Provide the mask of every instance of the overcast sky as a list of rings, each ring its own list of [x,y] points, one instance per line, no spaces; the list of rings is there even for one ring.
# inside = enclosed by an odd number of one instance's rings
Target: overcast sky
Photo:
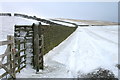
[[[118,20],[118,3],[116,2],[25,2],[21,3],[23,2],[17,3],[19,2],[14,3],[7,2],[3,3],[0,3],[0,12],[10,12],[15,13],[15,12],[27,14],[38,16],[49,18],[70,18],[75,19],[92,20],[97,20],[108,21],[117,22]]]

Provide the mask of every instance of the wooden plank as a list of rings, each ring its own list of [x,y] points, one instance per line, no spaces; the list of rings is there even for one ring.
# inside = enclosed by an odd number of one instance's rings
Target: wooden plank
[[[32,28],[32,25],[15,25],[16,29],[17,28],[23,27],[26,28],[29,27],[27,28]]]
[[[15,51],[13,51],[13,69],[12,70],[13,74],[15,77],[16,79],[15,70],[15,62],[16,64],[15,57]]]
[[[0,61],[0,70],[2,67],[2,61]]]
[[[24,49],[26,49],[26,43],[24,43]],[[25,66],[26,64],[26,55],[24,58],[25,62]],[[26,51],[24,51],[24,56],[26,53]]]
[[[20,42],[16,42],[17,45],[26,43],[26,41],[22,41]]]
[[[0,41],[0,46],[10,44],[14,43],[13,42],[13,40],[9,40],[7,41]]]
[[[11,73],[10,69],[9,71],[5,65],[2,65],[2,68],[7,72],[13,77],[16,77]]]
[[[9,73],[7,72],[3,73],[1,76],[0,74],[0,79],[7,75]],[[20,63],[22,64],[26,62],[26,60],[22,62]],[[16,67],[12,67],[15,68],[19,65],[14,66]],[[14,75],[16,73],[15,71]]]
[[[21,70],[27,66],[25,65],[14,72],[16,72],[16,73],[20,71]]]
[[[4,65],[2,65],[2,68],[7,72],[5,72],[0,76],[5,76],[5,75],[9,74],[3,67],[3,66],[8,67]],[[13,68],[7,70],[10,72],[11,72],[12,75],[12,72]]]
[[[13,61],[15,61],[21,58],[22,60],[22,58],[27,56],[25,55],[27,54],[23,55],[19,57],[17,57],[13,60],[11,60],[11,61],[4,64],[6,66],[13,63]]]
[[[33,35],[27,35],[24,37],[33,37]]]
[[[21,63],[16,65],[11,69],[15,69],[15,68],[20,66],[22,64],[26,62],[26,60],[25,60],[21,62],[19,62]]]
[[[20,50],[17,52],[15,53],[17,54],[26,50],[27,48]]]
[[[32,29],[17,29],[14,31],[32,31]]]
[[[11,52],[5,52],[5,53],[0,55],[0,58],[2,58],[11,54],[13,53]]]
[[[9,73],[7,72],[3,73],[1,76],[0,74],[0,79],[7,75]]]
[[[43,67],[40,68],[44,69],[44,59],[43,61],[44,56],[43,58],[44,52],[44,35],[41,35],[42,41],[42,45],[41,43],[42,47],[41,53],[42,55],[42,62],[41,66]]]
[[[29,31],[29,32],[27,33],[32,34],[34,33]]]
[[[20,49],[21,45],[19,44],[18,45],[18,49],[17,56],[20,57],[20,52],[21,50]],[[19,57],[18,62],[19,65],[21,60],[21,59]],[[20,40],[18,40],[18,44],[19,42],[20,44]],[[21,66],[18,66],[18,70],[20,67]],[[19,72],[20,74],[20,71]]]
[[[6,70],[6,72],[8,72],[12,76],[11,74],[13,73],[9,72],[7,70],[11,69],[11,64],[10,65],[7,65],[7,67],[5,65],[1,65],[4,66],[3,68]],[[11,61],[11,55],[7,55],[7,62],[10,62]],[[11,52],[11,46],[10,45],[7,45],[8,52]],[[7,40],[11,40],[11,36],[7,36]],[[6,68],[8,68],[6,69]]]
[[[19,36],[16,35],[16,37],[33,37],[33,35],[31,35],[21,36],[17,35]]]
[[[7,54],[9,49],[8,46],[6,50],[5,49],[5,54]],[[4,56],[1,61],[3,61],[5,56]]]
[[[19,43],[22,44],[26,43],[26,41],[22,41],[22,42]]]

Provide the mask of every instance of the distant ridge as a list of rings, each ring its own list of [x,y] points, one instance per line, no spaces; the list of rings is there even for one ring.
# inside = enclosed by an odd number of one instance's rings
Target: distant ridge
[[[112,22],[104,21],[92,20],[83,20],[73,19],[61,18],[55,18],[54,20],[69,21],[71,22],[72,20],[74,24],[74,22],[81,22],[87,24],[91,26],[101,26],[114,25],[118,25],[118,23],[116,22]]]

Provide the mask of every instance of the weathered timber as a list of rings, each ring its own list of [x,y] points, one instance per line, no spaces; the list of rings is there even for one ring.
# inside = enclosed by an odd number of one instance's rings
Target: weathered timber
[[[7,45],[8,44],[12,44],[14,42],[11,40],[7,40],[9,41],[0,41],[0,46]]]

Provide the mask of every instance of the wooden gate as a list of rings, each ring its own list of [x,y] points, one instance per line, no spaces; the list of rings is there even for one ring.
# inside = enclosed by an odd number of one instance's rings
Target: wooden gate
[[[15,42],[14,44],[14,37],[12,36],[7,36],[7,41],[0,41],[0,46],[7,45],[7,48],[4,54],[0,55],[0,60],[1,58],[0,63],[0,69],[4,69],[5,71],[1,76],[0,74],[0,79],[9,74],[12,78],[16,78],[16,73],[19,72],[21,71],[19,70],[22,70],[25,66],[26,68],[26,58],[25,49],[26,51],[25,45],[25,41],[18,41],[16,44],[18,46],[18,50],[16,51],[14,46]],[[24,46],[23,49],[20,49],[20,45],[22,44]]]
[[[27,60],[29,57],[29,59],[32,58],[30,62],[28,59],[27,63],[28,64],[32,64],[34,69],[36,69],[36,73],[37,71],[38,73],[39,69],[43,69],[43,43],[44,39],[43,41],[43,36],[41,32],[41,24],[38,25],[34,24],[32,25],[15,25],[15,42],[17,42],[19,40],[25,40],[26,41],[26,45],[27,49],[26,50],[27,54],[26,52],[27,56]],[[29,56],[30,55],[32,56]]]

